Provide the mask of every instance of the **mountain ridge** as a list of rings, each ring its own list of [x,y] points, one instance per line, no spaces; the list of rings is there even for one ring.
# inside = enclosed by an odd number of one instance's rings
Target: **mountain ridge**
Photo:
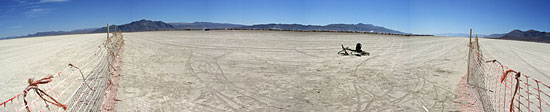
[[[403,34],[407,34],[402,32],[371,24],[365,24],[361,23],[355,24],[345,24],[341,23],[337,24],[319,25],[288,24],[277,24],[273,23],[265,24],[245,25],[226,23],[204,22],[192,22],[194,23],[180,22],[166,23],[162,21],[155,21],[144,19],[135,21],[125,24],[119,25],[113,25],[109,26],[109,31],[112,32],[114,31],[116,26],[117,31],[129,32],[146,31],[156,31],[173,30],[196,29],[222,29],[226,28],[237,29],[270,29],[293,30],[298,30],[311,31],[315,30],[334,31],[356,31],[369,32],[384,33]],[[95,28],[79,29],[68,31],[53,31],[39,32],[22,36],[13,36],[1,38],[0,39],[22,38],[27,37],[47,36],[60,35],[73,34],[96,33],[103,33],[107,32],[107,27],[101,27],[99,28]]]
[[[143,19],[142,20],[136,21],[131,22],[131,23],[120,25],[113,25],[109,26],[109,32],[114,32],[115,30],[124,32],[128,32],[147,31],[151,31],[170,30],[175,28],[171,25],[161,21],[155,21]],[[103,33],[107,32],[107,27],[103,27],[101,28],[100,28],[89,33]]]
[[[99,29],[97,28],[87,28],[83,29],[78,29],[67,31],[51,31],[37,32],[32,34],[28,34],[23,36],[12,36],[0,38],[1,39],[8,39],[17,38],[34,37],[45,36],[60,35],[77,34],[81,34],[88,33],[92,31]]]
[[[525,31],[517,30],[517,29],[507,33],[503,36],[496,38],[498,39],[515,40],[526,41],[537,42],[550,43],[550,32],[543,32],[535,30],[529,30]]]
[[[311,31],[316,30],[337,31],[358,31],[373,32],[388,33],[403,34],[407,34],[402,32],[395,30],[388,29],[384,27],[372,25],[373,24],[365,24],[361,23],[355,24],[344,24],[340,23],[338,24],[318,25],[312,25],[292,24],[279,24],[271,23],[269,24],[258,24],[250,26],[245,26],[240,28],[245,29],[271,29],[292,30],[298,30]]]
[[[205,29],[203,28],[214,29],[231,28],[236,28],[246,26],[246,25],[235,24],[227,23],[223,23],[205,22],[195,22],[191,23],[183,22],[176,22],[172,23],[167,23],[173,26],[177,29]]]

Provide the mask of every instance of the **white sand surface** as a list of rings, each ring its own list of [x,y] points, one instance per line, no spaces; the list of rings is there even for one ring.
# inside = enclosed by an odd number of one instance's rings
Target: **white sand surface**
[[[67,104],[73,97],[74,93],[82,83],[82,78],[80,72],[76,69],[68,67],[68,64],[72,64],[82,69],[83,75],[87,76],[94,72],[94,66],[103,61],[97,61],[103,59],[95,53],[102,53],[98,48],[106,38],[106,34],[84,34],[82,35],[73,35],[53,36],[0,40],[0,61],[2,64],[0,70],[5,72],[0,73],[0,98],[2,102],[23,92],[28,84],[26,79],[33,78],[37,80],[51,75],[55,76],[50,83],[37,85],[40,89],[45,90],[47,94],[63,104]],[[31,103],[30,108],[33,111],[45,111],[49,110],[54,111],[59,109],[55,106],[51,104],[48,109],[43,101],[40,100],[35,92],[31,90],[26,99]],[[6,105],[2,105],[2,111],[22,111],[25,109],[23,105],[23,94]],[[68,105],[71,110],[74,105]]]
[[[96,51],[98,47],[105,39],[106,35],[104,34],[81,34],[79,35],[74,35],[52,36],[29,38],[25,38],[4,40],[0,40],[0,67],[0,92],[0,97],[1,101],[18,94],[22,92],[28,84],[27,81],[28,78],[40,79],[50,75],[57,75],[58,72],[64,72],[63,75],[74,72],[72,70],[64,71],[68,66],[69,62],[78,66],[90,62],[91,57]],[[89,72],[89,67],[82,67],[84,73]],[[60,82],[62,81],[54,78],[52,84]],[[80,78],[80,74],[71,76],[79,76],[70,78],[73,79]],[[70,82],[68,80],[64,82]],[[62,88],[59,85],[58,88]]]
[[[122,100],[117,105],[117,111],[280,111],[424,111],[424,108],[434,111],[450,111],[458,109],[458,105],[451,102],[457,98],[455,89],[459,78],[465,74],[466,67],[467,38],[419,37],[411,37],[346,33],[283,32],[269,31],[171,31],[169,32],[151,32],[125,33],[126,43],[123,59],[121,84],[118,98]],[[364,49],[372,54],[362,57],[337,55],[341,44],[353,48],[357,42],[363,43]]]
[[[545,43],[541,43],[520,41],[500,40],[496,39],[480,39],[480,46],[481,50],[486,58],[491,59],[495,59],[501,62],[502,64],[507,66],[522,73],[533,77],[542,81],[547,81],[544,83],[549,84],[550,82],[550,44]]]

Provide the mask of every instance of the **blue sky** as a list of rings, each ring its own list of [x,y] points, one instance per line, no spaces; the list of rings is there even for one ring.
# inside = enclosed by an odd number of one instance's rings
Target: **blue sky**
[[[107,24],[123,24],[142,19],[159,20],[167,22],[189,22],[200,21],[245,24],[245,25],[269,23],[291,23],[321,25],[336,23],[368,23],[405,32],[424,34],[451,33],[468,33],[468,28],[473,28],[475,33],[484,34],[505,33],[515,29],[525,30],[532,29],[544,31],[550,31],[550,1],[522,0],[387,0],[0,0],[0,37],[23,35],[43,31],[71,30],[75,29],[101,27]]]

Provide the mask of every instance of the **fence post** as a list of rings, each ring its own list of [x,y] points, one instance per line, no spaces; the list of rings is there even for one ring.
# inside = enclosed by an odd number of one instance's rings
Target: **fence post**
[[[472,29],[470,29],[469,38],[469,42],[471,45],[472,33]]]
[[[475,47],[477,51],[481,51],[479,49],[479,44],[478,37],[477,33],[475,38],[476,46],[477,47]]]
[[[109,24],[107,24],[107,39],[109,36]]]
[[[467,84],[471,84],[469,83],[470,69],[470,63],[471,49],[472,51],[471,47],[472,43],[471,42],[472,29],[470,29],[470,34],[469,38],[471,39],[469,39],[468,50],[469,48],[468,53],[467,68],[467,81],[466,79]]]

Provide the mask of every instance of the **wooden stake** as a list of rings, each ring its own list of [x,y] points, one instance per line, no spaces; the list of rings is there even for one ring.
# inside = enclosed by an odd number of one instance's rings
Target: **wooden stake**
[[[472,36],[472,29],[470,29],[469,41],[471,45],[472,40],[471,42]]]
[[[476,46],[476,50],[480,51],[479,50],[479,45],[478,36],[477,34],[475,38]]]
[[[107,24],[107,39],[109,36],[109,24]]]
[[[470,67],[470,62],[471,60],[470,55],[471,57],[472,48],[470,47],[474,47],[472,45],[471,39],[472,35],[472,29],[470,29],[470,34],[469,39],[470,37],[469,42],[469,47],[468,45],[469,49],[468,55],[467,66],[467,84],[469,84]]]

